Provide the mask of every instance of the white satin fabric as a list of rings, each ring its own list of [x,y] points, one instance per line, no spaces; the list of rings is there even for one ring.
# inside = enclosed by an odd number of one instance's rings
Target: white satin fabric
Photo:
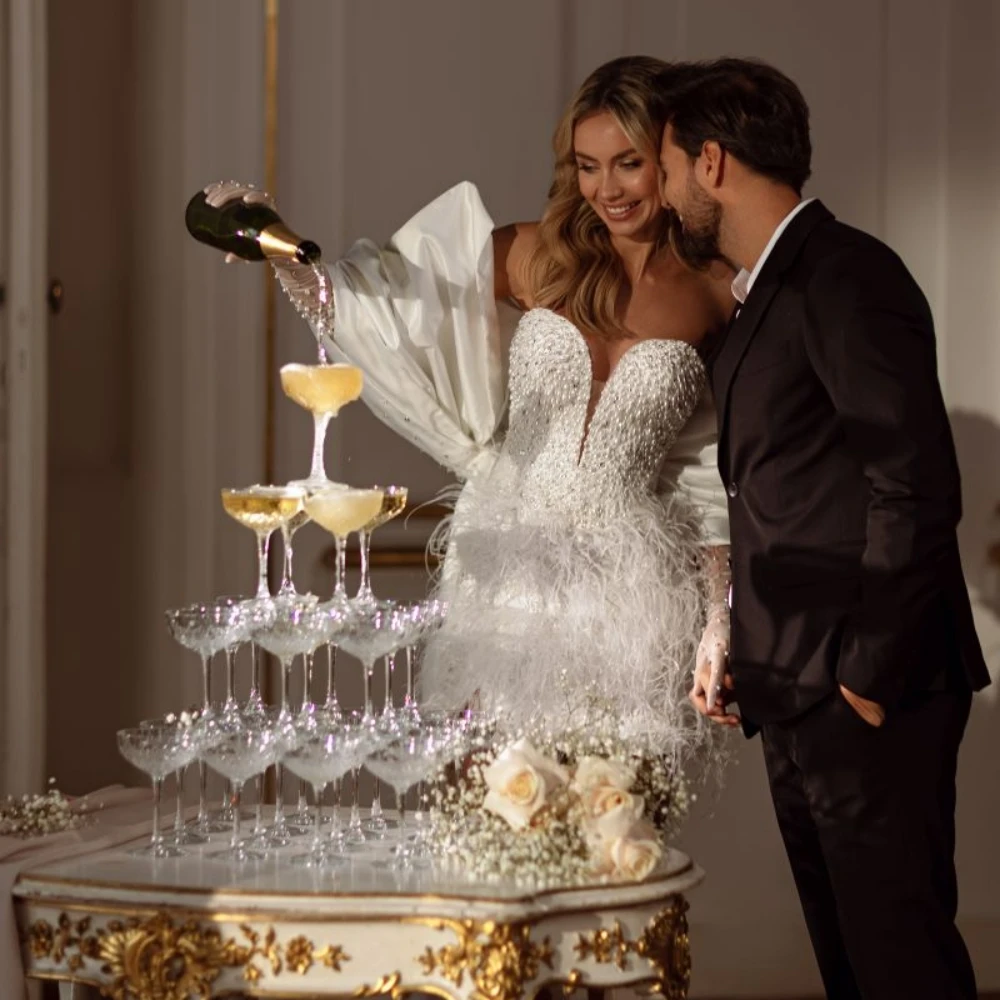
[[[490,469],[498,452],[506,406],[507,352],[520,312],[494,299],[493,224],[474,185],[464,181],[442,194],[402,226],[384,248],[363,239],[330,268],[334,297],[336,339],[325,342],[331,356],[358,365],[365,374],[364,400],[381,420],[464,480]],[[662,470],[662,491],[680,490],[703,513],[705,544],[729,544],[726,499],[716,466],[715,409],[707,393],[676,441]]]

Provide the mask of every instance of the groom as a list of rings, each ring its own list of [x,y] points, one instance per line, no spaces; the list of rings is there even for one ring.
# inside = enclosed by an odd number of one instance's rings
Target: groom
[[[713,384],[719,420],[719,467],[729,498],[732,551],[732,639],[728,674],[716,706],[707,706],[708,677],[696,677],[692,698],[703,713],[724,724],[736,724],[725,703],[737,700],[746,732],[760,731],[773,801],[828,998],[839,1000],[974,1000],[974,972],[955,922],[957,890],[953,859],[956,762],[973,692],[989,682],[973,621],[955,537],[962,506],[955,452],[937,377],[933,324],[926,300],[898,256],[876,239],[837,221],[820,201],[800,197],[811,166],[808,108],[794,82],[759,62],[727,59],[672,71],[663,81],[669,110],[662,150],[665,201],[678,213],[686,242],[728,260],[738,273],[732,285],[738,312],[714,359]]]

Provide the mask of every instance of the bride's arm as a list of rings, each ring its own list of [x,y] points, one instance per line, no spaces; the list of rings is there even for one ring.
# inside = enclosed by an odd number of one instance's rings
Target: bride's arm
[[[279,280],[299,314],[305,318],[330,357],[360,366],[365,376],[364,400],[382,421],[464,479],[491,462],[506,403],[506,358],[516,313],[494,297],[519,299],[521,262],[530,247],[530,225],[496,229],[474,185],[464,182],[443,193],[402,226],[384,246],[360,239],[339,259],[316,269],[291,262],[273,262]],[[221,185],[215,201],[241,196],[260,198],[248,188]]]
[[[511,224],[495,229],[493,233],[494,265],[494,293],[496,301],[513,301],[524,311],[533,305],[526,273],[528,260],[536,244],[538,222]]]

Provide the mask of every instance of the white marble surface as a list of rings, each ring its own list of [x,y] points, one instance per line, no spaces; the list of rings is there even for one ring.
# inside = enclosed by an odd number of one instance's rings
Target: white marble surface
[[[358,852],[347,852],[348,861],[343,867],[321,871],[289,865],[289,858],[306,850],[310,838],[301,836],[266,860],[236,865],[210,856],[227,846],[226,835],[217,835],[205,846],[184,848],[187,853],[181,858],[158,860],[130,856],[129,850],[143,840],[99,853],[56,861],[22,873],[12,891],[16,898],[74,898],[141,905],[165,904],[197,909],[230,907],[274,910],[291,907],[328,914],[404,914],[429,908],[439,915],[470,916],[485,915],[498,919],[524,919],[570,907],[630,904],[662,898],[666,892],[686,892],[703,878],[700,870],[683,853],[669,848],[657,870],[643,883],[596,883],[586,886],[538,889],[503,881],[475,881],[456,868],[439,865],[398,872],[385,867],[394,838],[394,830],[384,840],[371,842]]]

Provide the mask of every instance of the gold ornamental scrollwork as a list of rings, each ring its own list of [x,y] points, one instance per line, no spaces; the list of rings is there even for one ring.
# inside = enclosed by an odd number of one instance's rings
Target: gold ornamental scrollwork
[[[524,986],[538,976],[542,966],[553,969],[553,949],[548,936],[540,943],[532,941],[530,925],[523,923],[510,924],[492,921],[434,919],[421,922],[439,930],[451,930],[458,939],[457,943],[433,949],[429,946],[417,959],[426,975],[439,975],[460,988],[467,974],[475,988],[471,1000],[518,1000],[524,994]]]
[[[131,918],[125,922],[114,920],[92,932],[90,917],[75,922],[62,913],[55,926],[43,920],[34,921],[25,934],[26,948],[35,961],[46,959],[75,973],[84,968],[86,958],[100,961],[102,973],[113,977],[111,983],[102,987],[102,992],[113,1000],[138,1000],[153,996],[159,1000],[179,1000],[210,996],[212,983],[225,968],[240,969],[245,982],[256,985],[265,974],[262,964],[276,977],[285,970],[304,976],[314,964],[338,971],[351,958],[337,945],[318,947],[301,934],[281,944],[273,927],[262,933],[246,924],[240,925],[243,942],[223,935],[216,927],[204,927],[193,919],[177,924],[163,912],[147,918]]]
[[[630,967],[630,954],[649,962],[657,976],[649,991],[661,994],[669,1000],[685,1000],[688,994],[691,972],[690,945],[687,917],[688,903],[681,897],[675,897],[667,907],[651,919],[641,935],[635,941],[629,938],[617,919],[612,927],[580,934],[574,949],[581,960],[591,959],[598,964],[614,964],[623,971]]]
[[[354,996],[360,998],[366,998],[389,997],[393,1000],[399,1000],[405,991],[401,984],[402,977],[399,971],[381,977],[372,985],[363,985],[354,991]]]

